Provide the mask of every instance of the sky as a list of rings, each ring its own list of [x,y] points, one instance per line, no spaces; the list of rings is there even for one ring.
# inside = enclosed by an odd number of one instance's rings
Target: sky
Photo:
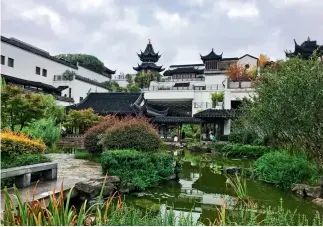
[[[213,47],[217,54],[223,53],[223,57],[238,57],[248,54],[258,57],[262,53],[267,55],[273,60],[285,58],[284,50],[294,50],[294,39],[300,44],[309,37],[313,40],[317,40],[319,45],[323,45],[323,0],[54,0],[1,0],[1,32],[3,36],[13,37],[50,52],[51,55],[66,53],[84,53],[96,56],[110,69],[117,70],[117,74],[122,73],[134,73],[132,67],[137,65],[140,61],[136,53],[144,50],[150,38],[155,51],[159,51],[162,55],[158,63],[166,68],[173,64],[192,64],[201,63],[200,54],[207,55]]]

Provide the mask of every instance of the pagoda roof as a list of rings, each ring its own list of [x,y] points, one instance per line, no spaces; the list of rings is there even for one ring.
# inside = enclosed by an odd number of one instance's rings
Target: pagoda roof
[[[195,118],[205,119],[216,118],[225,118],[223,119],[236,118],[238,115],[239,117],[239,110],[231,109],[206,109],[206,110],[199,112],[194,115]]]
[[[176,116],[157,116],[152,118],[152,123],[162,123],[175,124],[179,123],[190,124],[199,124],[203,122],[200,119],[192,117]]]
[[[154,71],[161,72],[165,70],[165,69],[161,67],[163,66],[157,66],[153,63],[149,62],[143,62],[140,66],[139,63],[137,67],[133,67],[133,69],[137,71],[144,70],[149,70]]]
[[[222,60],[222,57],[223,53],[222,53],[219,55],[218,55],[215,53],[213,47],[211,51],[208,55],[202,56],[200,53],[201,58],[203,61],[204,62],[207,60]]]
[[[296,40],[294,38],[294,42],[295,46],[294,52],[289,51],[285,51],[286,57],[301,56],[301,57],[306,59],[310,58],[313,54],[315,50],[318,50],[318,53],[321,57],[323,54],[323,46],[317,45],[317,41],[315,40],[310,40],[309,36],[308,39],[301,44],[302,45],[297,44]]]
[[[164,76],[170,76],[174,74],[191,73],[199,74],[203,74],[203,69],[198,69],[194,67],[181,67],[171,70],[167,70],[164,72]]]
[[[138,56],[142,62],[157,62],[161,56],[160,54],[159,56],[159,52],[155,53],[154,49],[149,39],[149,42],[146,47],[144,52],[143,52],[140,50],[141,53],[139,54],[137,53]]]

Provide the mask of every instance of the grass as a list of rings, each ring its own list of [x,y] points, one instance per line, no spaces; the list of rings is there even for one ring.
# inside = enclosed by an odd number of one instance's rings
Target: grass
[[[91,161],[98,163],[101,163],[101,155],[94,155],[90,154],[86,151],[77,150],[75,153],[75,159],[83,159]]]
[[[235,176],[233,177],[229,176],[227,179],[226,183],[227,187],[228,185],[232,187],[235,192],[237,196],[240,200],[245,201],[249,199],[247,187],[246,179],[242,178],[242,177],[235,174]]]

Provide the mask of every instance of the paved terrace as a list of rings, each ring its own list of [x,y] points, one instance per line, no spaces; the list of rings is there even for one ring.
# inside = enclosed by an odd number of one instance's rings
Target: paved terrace
[[[35,199],[47,198],[50,194],[54,187],[56,192],[60,191],[61,184],[63,181],[64,191],[68,192],[70,188],[71,188],[78,182],[88,179],[100,177],[102,172],[99,164],[84,160],[74,158],[74,154],[46,154],[47,157],[51,158],[53,162],[58,163],[58,167],[57,180],[53,181],[45,181],[39,183],[35,195]],[[33,191],[33,189],[36,182],[33,182],[28,188],[19,189],[22,201],[26,201],[27,197],[31,202]],[[4,194],[1,190],[1,214],[4,208]],[[13,193],[13,188],[10,188],[8,192]]]

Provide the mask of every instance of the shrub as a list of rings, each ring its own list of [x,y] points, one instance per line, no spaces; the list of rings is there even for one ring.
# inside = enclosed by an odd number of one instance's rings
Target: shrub
[[[29,135],[34,139],[40,139],[44,141],[44,142],[47,146],[51,146],[57,142],[60,137],[60,127],[57,125],[55,125],[55,121],[53,119],[49,118],[50,119],[42,119],[35,121],[34,121],[27,127],[23,129],[23,132]]]
[[[2,157],[1,164],[1,169],[11,168],[16,167],[30,165],[47,162],[51,162],[51,159],[42,155],[38,154],[21,154],[21,155],[13,157],[5,157],[7,156]]]
[[[265,154],[257,160],[256,160],[254,164],[255,172],[259,179],[267,182],[274,183],[284,188],[289,188],[292,184],[297,183],[310,182],[314,182],[318,176],[318,170],[317,166],[309,161],[305,154],[291,154],[286,151],[276,151]]]
[[[100,143],[107,149],[133,149],[143,151],[156,151],[160,149],[161,145],[161,140],[156,131],[151,124],[148,123],[146,119],[142,118],[127,118],[120,121],[115,124],[106,130],[106,131],[102,136]]]
[[[245,145],[239,144],[234,144],[228,143],[224,145],[219,145],[218,146],[218,151],[224,153],[228,156],[242,156],[255,157],[259,157],[268,152],[272,149],[271,148],[264,146]]]
[[[116,150],[112,151],[107,151],[103,153],[101,157],[101,161],[103,173],[107,172],[111,175],[115,175],[120,176],[122,183],[125,184],[129,183],[134,185],[138,188],[142,190],[146,188],[154,185],[162,180],[163,178],[168,177],[173,173],[173,157],[168,154],[160,152],[151,154],[141,152],[133,150]]]
[[[98,137],[103,133],[109,128],[119,121],[119,120],[117,117],[113,116],[109,116],[105,118],[103,122],[99,123],[99,124],[92,127],[88,130],[86,131],[84,141],[85,148],[87,149],[89,153],[95,154],[98,153],[102,153],[103,149],[101,144],[98,144],[100,138]]]
[[[21,154],[37,154],[44,153],[46,148],[46,145],[40,140],[34,139],[30,139],[29,137],[22,133],[15,133],[10,131],[6,131],[1,133],[1,155],[4,156],[13,156]]]

